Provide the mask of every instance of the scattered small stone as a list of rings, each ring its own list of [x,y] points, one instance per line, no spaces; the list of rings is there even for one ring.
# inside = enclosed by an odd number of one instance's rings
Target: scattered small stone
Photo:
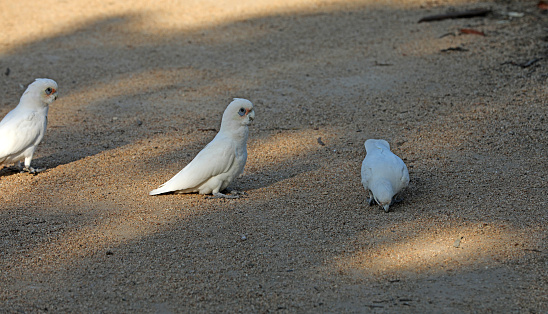
[[[508,11],[507,16],[514,18],[520,18],[524,16],[526,14],[519,12],[509,12]]]
[[[320,146],[325,146],[326,145],[321,139],[321,137],[318,137],[317,142],[318,140],[318,144],[322,145]]]
[[[459,238],[455,241],[453,245],[455,248],[459,248],[460,246],[461,240],[465,237],[461,237]]]

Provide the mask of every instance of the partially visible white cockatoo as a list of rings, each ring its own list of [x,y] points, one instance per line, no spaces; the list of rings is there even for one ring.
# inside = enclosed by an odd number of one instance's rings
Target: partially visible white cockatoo
[[[31,167],[31,161],[36,147],[42,140],[46,131],[47,123],[47,117],[49,106],[57,97],[58,86],[56,82],[50,79],[36,79],[26,90],[23,94],[18,105],[4,117],[0,123],[0,165],[10,163],[21,162],[24,158],[24,166],[23,170],[33,173],[40,171]]]
[[[193,160],[176,175],[157,189],[153,190],[149,194],[154,195],[171,192],[186,193],[212,194],[217,197],[230,198],[238,197],[221,193],[232,181],[242,173],[247,159],[247,152],[248,126],[255,117],[253,105],[249,100],[236,98],[225,109],[222,119],[220,130],[213,140],[199,152]]]
[[[408,186],[409,180],[409,174],[406,166],[402,159],[397,156],[390,151],[390,145],[386,140],[369,139],[365,142],[366,156],[362,163],[361,173],[362,177],[362,183],[365,189],[369,194],[368,202],[371,206],[374,201],[382,207],[387,213],[393,202],[393,197],[403,189]]]

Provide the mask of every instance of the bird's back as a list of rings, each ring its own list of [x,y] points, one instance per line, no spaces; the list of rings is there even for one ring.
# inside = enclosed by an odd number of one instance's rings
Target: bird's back
[[[390,182],[395,191],[397,191],[408,185],[409,179],[408,170],[403,161],[389,150],[383,149],[376,149],[372,151],[368,151],[366,156],[362,164],[362,180],[365,186],[377,180],[386,180]]]

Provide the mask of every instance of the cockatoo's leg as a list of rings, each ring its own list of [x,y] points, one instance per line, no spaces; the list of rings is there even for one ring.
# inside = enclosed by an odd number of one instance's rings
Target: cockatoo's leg
[[[36,174],[45,170],[47,169],[45,168],[34,168],[30,167],[30,162],[32,158],[33,157],[27,157],[26,159],[25,157],[24,167],[20,162],[19,164],[19,168],[21,172],[27,172],[31,174]]]
[[[402,197],[401,193],[399,193],[393,197],[392,202],[390,205],[391,206],[396,203],[399,203],[403,201],[403,197]]]
[[[369,197],[367,199],[368,203],[370,206],[374,205],[375,201],[373,195],[371,191],[369,191]]]

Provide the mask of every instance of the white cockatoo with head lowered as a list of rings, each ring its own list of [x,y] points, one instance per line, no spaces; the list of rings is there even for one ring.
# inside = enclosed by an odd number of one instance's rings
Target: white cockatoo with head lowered
[[[0,123],[0,165],[19,162],[24,160],[24,166],[23,170],[33,173],[40,171],[31,167],[31,161],[36,148],[43,138],[45,134],[47,125],[47,117],[49,106],[57,97],[58,86],[56,82],[50,79],[37,79],[31,83],[23,94],[18,105],[4,117]]]
[[[388,213],[389,206],[393,204],[393,199],[396,194],[409,185],[409,175],[408,170],[404,162],[400,158],[390,151],[390,146],[388,142],[384,140],[373,139],[369,139],[365,142],[366,156],[362,163],[361,173],[362,177],[362,183],[365,189],[369,194],[368,202],[371,206],[375,202],[381,206]]]
[[[236,98],[226,108],[222,117],[220,130],[211,142],[201,150],[191,162],[172,178],[157,189],[153,190],[148,194],[153,195],[172,192],[184,193],[212,194],[217,197],[230,198],[237,198],[233,195],[226,195],[222,193],[232,181],[242,173],[247,159],[247,152],[248,126],[255,117],[253,105],[249,100]]]

